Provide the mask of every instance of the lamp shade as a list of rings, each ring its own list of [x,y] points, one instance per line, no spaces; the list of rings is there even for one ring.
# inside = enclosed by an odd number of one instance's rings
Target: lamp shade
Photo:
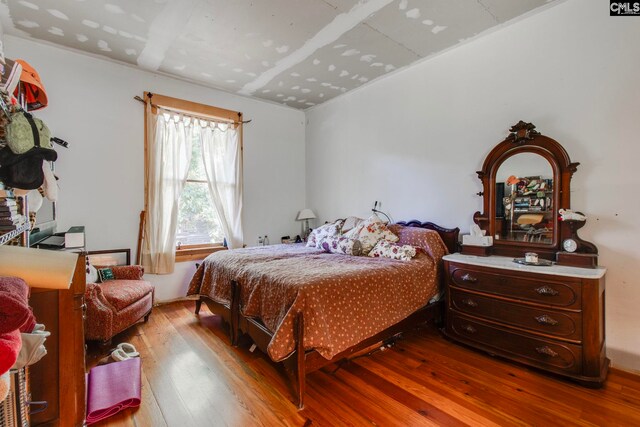
[[[13,276],[21,278],[31,287],[54,289],[69,289],[75,271],[78,255],[71,252],[37,249],[13,246],[0,246],[0,276]]]
[[[312,210],[307,208],[305,208],[299,212],[298,217],[297,215],[297,220],[301,220],[312,219],[316,218],[316,216]]]

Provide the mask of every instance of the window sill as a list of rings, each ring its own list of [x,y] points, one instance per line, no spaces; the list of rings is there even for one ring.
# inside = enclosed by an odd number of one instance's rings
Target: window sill
[[[223,246],[219,245],[203,246],[187,248],[177,249],[175,261],[178,262],[184,262],[197,260],[201,260],[205,258],[210,254],[219,251],[223,250],[227,250],[227,248]]]

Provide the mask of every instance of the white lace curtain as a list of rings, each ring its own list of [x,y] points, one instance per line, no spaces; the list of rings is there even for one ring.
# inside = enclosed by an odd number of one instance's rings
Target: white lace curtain
[[[230,248],[241,247],[243,243],[242,224],[242,157],[238,129],[231,125],[191,118],[162,110],[156,115],[151,113],[151,107],[147,106],[148,129],[147,154],[148,173],[147,212],[142,262],[148,273],[161,274],[173,273],[175,263],[176,234],[179,200],[187,178],[191,157],[191,142],[202,144],[209,191]]]
[[[242,156],[238,129],[231,125],[210,122],[207,126],[202,128],[200,133],[203,146],[203,156],[210,194],[222,226],[229,248],[239,248],[243,246],[242,215],[242,197],[243,193],[242,170]]]

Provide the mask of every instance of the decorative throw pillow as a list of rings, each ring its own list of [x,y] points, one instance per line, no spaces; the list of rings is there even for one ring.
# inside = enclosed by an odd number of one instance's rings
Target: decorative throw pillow
[[[358,240],[336,235],[337,236],[328,236],[323,239],[321,243],[321,247],[327,252],[332,253],[336,253],[349,255],[358,256],[362,255],[362,246],[360,241]]]
[[[382,222],[378,216],[374,214],[344,235],[346,237],[359,240],[362,245],[362,250],[364,255],[368,254],[378,242],[379,240],[383,239],[392,242],[396,242],[399,238],[387,228],[386,224]]]
[[[98,268],[98,273],[100,280],[100,282],[104,282],[109,280],[113,280],[116,278],[115,277],[111,268],[100,268],[99,270]]]
[[[321,242],[325,237],[338,235],[340,231],[343,221],[339,219],[337,222],[325,224],[313,230],[309,236],[306,246],[309,247],[315,247],[321,250]]]
[[[403,245],[401,246],[382,239],[376,245],[369,253],[369,257],[382,257],[404,261],[408,261],[416,255],[416,248],[409,245]]]

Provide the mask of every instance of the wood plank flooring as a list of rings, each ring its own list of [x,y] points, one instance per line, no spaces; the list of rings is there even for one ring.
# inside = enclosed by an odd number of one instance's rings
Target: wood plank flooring
[[[140,324],[116,337],[114,342],[132,342],[140,352],[143,365],[143,403],[139,409],[126,411],[95,426],[281,426],[495,426],[518,425],[554,426],[627,426],[640,425],[640,377],[612,369],[605,387],[599,390],[588,389],[465,348],[446,341],[435,330],[428,328],[408,333],[391,348],[310,374],[308,378],[305,409],[298,411],[292,401],[292,393],[282,371],[258,351],[250,353],[249,342],[243,341],[238,348],[233,348],[219,319],[209,313],[204,304],[199,318],[193,314],[194,304],[188,301],[156,307],[147,324]],[[102,356],[98,348],[90,347],[89,365],[94,364]]]

